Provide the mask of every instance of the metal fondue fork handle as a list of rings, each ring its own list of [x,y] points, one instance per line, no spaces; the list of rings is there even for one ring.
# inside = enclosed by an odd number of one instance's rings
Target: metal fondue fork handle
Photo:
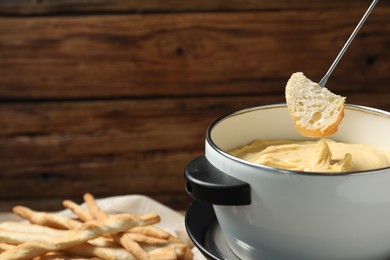
[[[378,0],[374,0],[371,4],[366,12],[356,27],[347,41],[336,58],[331,66],[325,75],[318,84],[322,87],[324,87],[328,79],[336,66],[340,60],[352,41],[356,35],[375,6],[377,4]]]

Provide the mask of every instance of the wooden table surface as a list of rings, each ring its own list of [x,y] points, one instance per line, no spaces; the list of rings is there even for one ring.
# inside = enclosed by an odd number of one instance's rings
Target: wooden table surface
[[[364,0],[294,1],[281,0],[273,1],[229,1],[217,0],[193,1],[120,0],[100,1],[67,0],[51,1],[6,0],[0,2],[0,211],[9,211],[13,205],[20,204],[30,206],[38,210],[54,210],[62,208],[61,201],[68,198],[80,202],[83,192],[92,192],[98,197],[138,193],[145,194],[173,208],[183,210],[191,200],[184,190],[183,169],[190,160],[203,153],[205,129],[214,119],[228,112],[246,107],[284,101],[284,87],[290,75],[301,70],[314,81],[319,81],[331,64],[371,1]],[[336,93],[347,97],[347,102],[370,106],[390,111],[390,1],[380,1],[328,81],[327,87]]]

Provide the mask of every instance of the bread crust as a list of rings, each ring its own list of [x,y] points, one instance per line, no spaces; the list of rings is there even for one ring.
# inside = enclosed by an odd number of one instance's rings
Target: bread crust
[[[323,88],[309,79],[301,72],[298,72],[293,74],[287,83],[285,93],[288,109],[293,120],[295,127],[301,135],[306,137],[319,138],[329,136],[337,132],[339,124],[340,124],[344,116],[344,104],[345,98],[334,94],[325,88]],[[329,111],[331,111],[331,117],[321,121],[323,123],[314,122],[319,119],[313,119],[316,114],[320,116],[328,115]],[[325,108],[328,112],[325,113]],[[330,98],[333,101],[329,101]]]
[[[297,123],[297,119],[296,118],[292,116],[294,122],[295,127],[300,134],[306,137],[316,138],[320,138],[329,136],[336,133],[341,122],[344,116],[344,104],[341,109],[341,111],[336,121],[325,128],[323,129],[308,129],[303,127]],[[291,115],[293,114],[290,110]]]

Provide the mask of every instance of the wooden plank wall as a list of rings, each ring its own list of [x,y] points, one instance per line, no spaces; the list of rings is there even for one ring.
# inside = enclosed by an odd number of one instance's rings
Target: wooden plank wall
[[[227,112],[246,107],[284,101],[284,87],[292,72],[302,71],[311,79],[319,81],[329,67],[371,1],[367,0],[290,1],[212,0],[201,1],[111,0],[39,0],[9,0],[0,2],[0,211],[9,211],[12,205],[21,203],[37,209],[54,210],[61,208],[61,200],[65,198],[80,201],[82,193],[89,191],[100,197],[138,193],[145,194],[175,209],[185,209],[190,199],[184,191],[183,169],[190,160],[203,153],[205,127],[216,118]],[[348,102],[390,110],[390,1],[380,1],[326,85],[331,91],[347,96]]]

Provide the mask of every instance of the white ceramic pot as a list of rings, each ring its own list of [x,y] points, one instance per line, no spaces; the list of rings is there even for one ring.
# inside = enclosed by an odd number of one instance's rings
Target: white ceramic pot
[[[227,151],[249,143],[255,139],[303,139],[295,129],[285,104],[276,104],[241,110],[217,119],[207,130],[205,156],[196,159],[190,163],[186,169],[187,191],[196,199],[212,203],[221,229],[231,249],[240,259],[355,259],[382,259],[390,256],[390,167],[371,171],[340,174],[307,173],[284,170],[250,163],[229,155]],[[339,141],[366,144],[390,151],[390,113],[372,108],[353,105],[346,105],[344,118],[337,133],[330,138]]]

